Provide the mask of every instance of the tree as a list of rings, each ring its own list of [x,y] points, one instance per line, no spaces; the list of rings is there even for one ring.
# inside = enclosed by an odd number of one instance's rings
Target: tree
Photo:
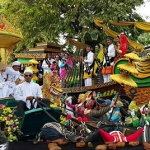
[[[141,34],[138,38],[138,41],[144,45],[145,46],[149,46],[150,44],[150,33],[145,33]]]
[[[4,14],[6,18],[10,20],[15,26],[21,29],[24,39],[18,46],[15,51],[19,52],[25,50],[29,47],[33,47],[35,43],[44,41],[58,42],[59,38],[58,38],[60,34],[69,36],[73,38],[77,36],[78,40],[84,42],[86,38],[90,39],[91,33],[96,31],[98,35],[98,41],[105,41],[105,35],[102,30],[94,25],[93,19],[100,18],[104,20],[104,24],[119,33],[123,31],[132,35],[133,41],[141,31],[134,32],[134,27],[116,27],[110,24],[108,20],[127,21],[143,21],[143,19],[134,11],[136,6],[139,6],[145,2],[142,0],[129,0],[124,3],[124,0],[74,0],[32,0],[0,0],[1,14]]]

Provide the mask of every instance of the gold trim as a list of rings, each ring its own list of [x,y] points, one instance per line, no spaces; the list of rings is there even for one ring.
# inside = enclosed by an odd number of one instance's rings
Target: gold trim
[[[40,43],[36,43],[37,46],[46,46],[44,45],[54,46],[60,48],[60,45],[58,44],[53,43],[49,42],[42,42]]]
[[[46,57],[46,53],[40,54],[34,54],[20,53],[14,53],[15,57],[18,58],[32,58],[39,59],[37,58],[41,59],[39,58],[44,59]]]
[[[69,93],[73,92],[71,93],[78,92],[84,92],[89,90],[93,90],[105,87],[117,84],[119,83],[112,81],[110,82],[98,85],[83,87],[74,87],[66,88],[62,88],[64,94],[66,92],[68,93],[71,92]]]
[[[23,38],[22,34],[19,29],[15,29],[12,25],[12,24],[7,21],[3,15],[1,15],[0,18],[0,26],[1,24],[0,32],[4,34],[7,34],[18,37],[22,39]]]
[[[61,50],[60,49],[50,48],[29,48],[29,51],[43,51],[56,52],[61,52]]]

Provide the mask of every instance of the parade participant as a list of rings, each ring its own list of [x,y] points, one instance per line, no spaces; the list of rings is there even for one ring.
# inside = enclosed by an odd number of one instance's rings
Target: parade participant
[[[108,36],[107,39],[108,49],[105,49],[104,54],[105,54],[103,63],[103,67],[102,74],[103,72],[104,83],[106,83],[112,80],[110,78],[110,74],[112,74],[113,69],[114,61],[116,54],[115,46],[114,46],[113,42],[114,38],[110,36]]]
[[[55,57],[55,61],[53,62],[51,66],[51,70],[56,72],[57,70],[59,76],[59,68],[60,70],[59,66],[60,62],[60,58],[59,55],[56,55]]]
[[[56,61],[52,58],[52,54],[48,53],[47,52],[45,59],[43,60],[42,67],[44,71],[44,75],[46,72],[52,72],[52,70],[50,68],[53,62],[54,61]]]
[[[21,63],[19,61],[15,61],[12,63],[12,67],[7,67],[4,73],[3,74],[3,79],[4,77],[5,81],[9,81],[9,87],[12,88],[13,94],[15,91],[16,85],[18,85],[21,81],[25,80],[24,79],[21,73],[19,72]]]
[[[65,79],[68,73],[69,74],[71,72],[73,65],[73,63],[70,56],[68,52],[65,52],[65,57],[62,58],[59,66],[60,68],[60,72],[61,86],[64,87],[65,87]]]
[[[94,53],[92,51],[92,47],[89,43],[86,48],[87,54],[87,55],[84,59],[83,57],[84,70],[84,74],[83,79],[84,77],[84,82],[85,86],[92,86],[92,77],[93,67],[94,63],[93,65],[94,59]]]
[[[117,39],[118,47],[116,47],[116,49],[118,56],[116,57],[121,58],[125,55],[123,54],[126,54],[128,47],[128,43],[126,35],[122,33],[123,34],[118,35],[116,39]]]
[[[79,94],[78,99],[78,104],[72,104],[67,101],[66,102],[66,106],[71,108],[74,109],[75,109],[76,114],[75,115],[76,117],[80,116],[81,113],[83,115],[84,114],[84,110],[85,110],[84,104],[86,100],[86,95],[84,94]]]
[[[29,110],[37,107],[37,101],[35,100],[38,100],[42,98],[43,97],[42,92],[39,85],[38,84],[33,82],[32,79],[33,75],[33,71],[29,69],[28,69],[24,71],[24,74],[25,82],[24,82],[20,84],[16,87],[16,90],[14,94],[14,97],[17,102],[17,107],[18,115],[19,117],[23,117],[24,116],[24,112],[25,110]]]
[[[9,84],[10,82],[9,81],[5,81],[4,76],[3,78],[3,74],[7,66],[5,64],[1,63],[0,64],[0,98],[5,98],[11,96],[13,93],[13,91],[10,87],[9,89]]]
[[[104,54],[103,45],[101,44],[96,44],[95,47],[94,64],[94,74],[93,72],[94,76],[95,82],[94,80],[95,85],[98,84],[103,83],[103,77],[101,73],[102,68],[102,64],[104,56]]]
[[[85,112],[83,113],[89,115],[89,117],[99,118],[99,120],[105,123],[108,123],[109,121],[107,118],[106,113],[110,111],[112,107],[116,106],[113,104],[115,103],[111,103],[111,100],[102,100],[100,99],[96,101],[96,105],[95,109],[91,110],[87,112]]]

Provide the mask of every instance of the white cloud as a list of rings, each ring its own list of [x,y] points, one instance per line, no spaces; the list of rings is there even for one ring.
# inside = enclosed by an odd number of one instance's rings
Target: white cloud
[[[137,8],[136,12],[140,15],[141,15],[141,17],[145,19],[147,22],[150,22],[150,0],[145,0],[145,3],[142,5],[138,7]]]

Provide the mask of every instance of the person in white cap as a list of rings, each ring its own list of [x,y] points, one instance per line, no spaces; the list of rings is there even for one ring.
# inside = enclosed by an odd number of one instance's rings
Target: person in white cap
[[[16,86],[17,85],[22,81],[24,80],[24,79],[20,72],[19,71],[21,63],[19,61],[15,61],[12,63],[12,67],[7,67],[3,75],[3,79],[4,77],[5,81],[9,81],[10,83],[10,89],[11,87],[14,93]]]
[[[38,104],[37,106],[37,101],[35,100],[41,100],[41,98],[43,98],[42,92],[40,87],[36,82],[35,84],[32,80],[33,75],[33,71],[29,69],[26,69],[24,72],[24,74],[25,82],[21,83],[22,84],[17,85],[14,95],[14,97],[17,102],[17,107],[18,115],[19,117],[23,117],[24,115],[24,111],[29,110],[35,108],[37,108]]]

